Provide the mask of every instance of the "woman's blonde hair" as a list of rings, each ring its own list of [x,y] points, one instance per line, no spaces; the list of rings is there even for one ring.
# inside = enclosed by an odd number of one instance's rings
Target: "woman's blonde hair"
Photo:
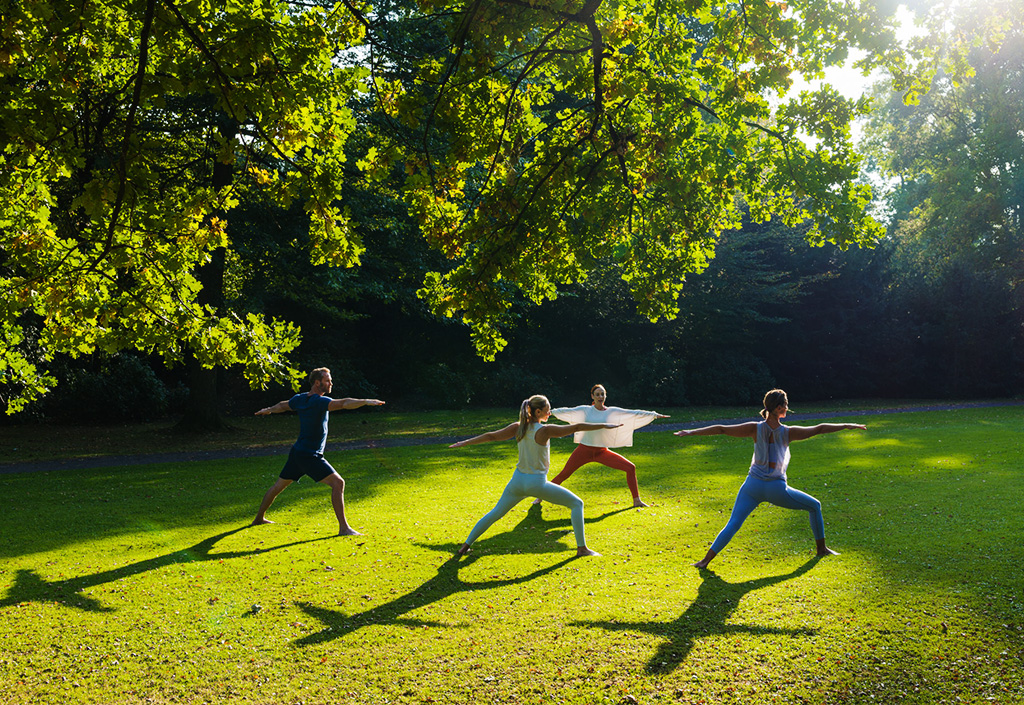
[[[780,406],[784,405],[788,407],[788,398],[786,392],[781,389],[773,389],[766,393],[763,402],[763,409],[759,412],[762,418],[767,419],[770,413]]]
[[[516,442],[520,441],[525,435],[530,423],[534,422],[534,414],[538,411],[549,405],[548,399],[542,395],[533,395],[522,402],[519,415],[519,425],[516,434]]]

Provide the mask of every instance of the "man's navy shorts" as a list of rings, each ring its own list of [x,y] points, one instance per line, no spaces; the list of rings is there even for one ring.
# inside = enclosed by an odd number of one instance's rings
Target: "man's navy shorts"
[[[297,481],[305,474],[315,481],[319,482],[336,472],[327,460],[319,453],[311,453],[293,448],[290,452],[287,462],[280,475],[281,479]]]

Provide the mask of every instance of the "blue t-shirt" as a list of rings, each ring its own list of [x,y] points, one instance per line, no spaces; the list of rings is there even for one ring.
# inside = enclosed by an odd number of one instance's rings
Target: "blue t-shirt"
[[[333,399],[325,396],[300,393],[292,397],[289,401],[290,408],[298,413],[300,424],[299,438],[292,448],[316,454],[322,454],[325,448],[328,431],[329,404]]]

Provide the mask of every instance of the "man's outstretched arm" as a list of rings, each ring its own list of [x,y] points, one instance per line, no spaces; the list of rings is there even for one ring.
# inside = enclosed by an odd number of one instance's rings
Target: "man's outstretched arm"
[[[352,409],[359,408],[363,406],[376,406],[385,405],[384,401],[372,399],[341,398],[343,399],[332,399],[328,408],[331,411],[346,409]]]
[[[290,410],[290,406],[288,400],[278,402],[278,403],[272,406],[261,409],[254,414],[259,415],[267,415],[277,413],[282,413]]]

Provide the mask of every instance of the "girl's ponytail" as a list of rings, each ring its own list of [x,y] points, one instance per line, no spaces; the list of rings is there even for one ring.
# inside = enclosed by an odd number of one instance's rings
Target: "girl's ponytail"
[[[523,438],[530,421],[529,414],[529,399],[524,399],[520,407],[519,416],[519,425],[515,437],[517,442]]]

